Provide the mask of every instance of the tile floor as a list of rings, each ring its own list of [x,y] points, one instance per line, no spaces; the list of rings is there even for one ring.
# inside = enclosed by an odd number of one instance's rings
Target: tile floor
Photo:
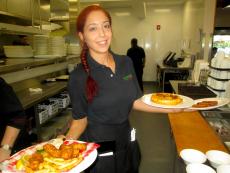
[[[142,156],[142,160],[139,173],[172,173],[173,167],[174,153],[172,139],[170,131],[170,125],[168,119],[167,114],[153,113],[148,113],[136,111],[132,111],[130,117],[130,121],[132,125],[137,131],[137,138],[139,142],[141,150]],[[144,83],[144,92],[145,94],[154,92],[159,91],[157,83]]]

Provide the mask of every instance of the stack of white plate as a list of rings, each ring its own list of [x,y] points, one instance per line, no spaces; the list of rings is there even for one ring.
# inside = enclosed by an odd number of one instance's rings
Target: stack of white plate
[[[49,37],[44,35],[34,35],[33,40],[33,45],[35,57],[37,55],[47,55],[48,53],[48,45]]]
[[[66,46],[64,37],[58,36],[54,36],[56,37],[50,37],[49,42],[49,54],[52,55],[62,56],[66,56],[67,48],[67,46]]]
[[[69,44],[67,48],[67,53],[70,55],[80,55],[80,50],[81,52],[80,45],[78,44]]]

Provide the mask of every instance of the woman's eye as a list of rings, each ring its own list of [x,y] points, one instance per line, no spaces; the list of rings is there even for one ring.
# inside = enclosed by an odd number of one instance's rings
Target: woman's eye
[[[107,24],[103,26],[105,27],[103,28],[110,29],[110,24]]]
[[[95,27],[91,27],[90,26],[89,31],[96,31],[98,29]]]

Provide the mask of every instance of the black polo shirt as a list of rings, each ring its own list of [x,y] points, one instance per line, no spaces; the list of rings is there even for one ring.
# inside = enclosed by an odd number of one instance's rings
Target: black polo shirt
[[[73,111],[73,119],[79,119],[83,118],[87,116],[88,121],[90,121],[108,124],[119,124],[125,122],[128,118],[129,113],[132,107],[134,101],[142,96],[142,92],[139,87],[134,71],[132,62],[130,58],[126,56],[123,56],[112,53],[115,63],[115,73],[112,72],[110,68],[109,68],[96,62],[88,53],[87,59],[90,69],[91,75],[97,83],[99,88],[99,92],[93,99],[92,103],[88,104],[86,97],[86,83],[87,75],[84,70],[81,64],[70,74],[70,78],[68,87],[70,95]]]
[[[16,128],[21,129],[24,127],[26,120],[26,115],[22,106],[19,100],[16,95],[11,86],[6,83],[1,77],[0,80],[0,141],[1,141],[5,131],[6,126],[11,126]]]

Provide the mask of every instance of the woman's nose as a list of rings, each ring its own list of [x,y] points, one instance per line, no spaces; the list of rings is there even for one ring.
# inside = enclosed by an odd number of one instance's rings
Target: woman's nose
[[[100,36],[104,36],[105,34],[104,28],[100,28],[99,33],[100,31],[99,35],[100,33]]]

